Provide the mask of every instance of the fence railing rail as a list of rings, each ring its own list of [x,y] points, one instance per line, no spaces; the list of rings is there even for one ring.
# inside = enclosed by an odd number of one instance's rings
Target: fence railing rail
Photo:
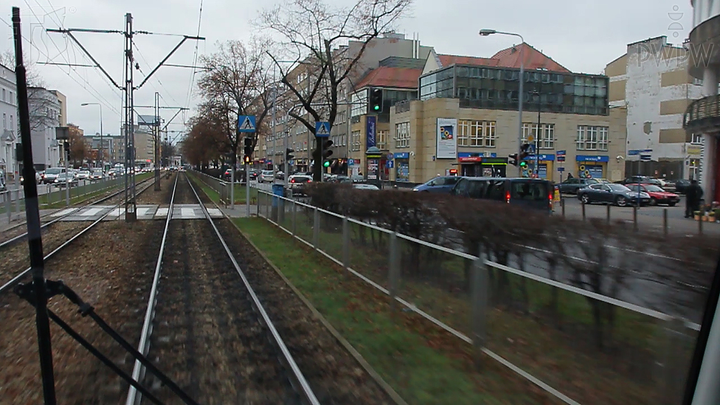
[[[546,312],[547,296],[554,296],[565,303],[575,306],[589,305],[590,311],[583,310],[572,316],[592,318],[589,312],[603,305],[621,312],[623,330],[614,332],[618,335],[635,334],[634,330],[626,330],[625,322],[632,322],[653,331],[647,335],[627,337],[627,342],[647,347],[663,347],[653,354],[647,367],[663,369],[656,375],[662,375],[649,390],[664,393],[658,403],[672,403],[670,398],[677,398],[685,373],[677,365],[689,359],[691,353],[676,347],[668,348],[666,342],[685,347],[691,342],[700,325],[667,314],[530,273],[523,269],[489,260],[487,253],[481,250],[478,256],[402,234],[302,202],[258,189],[257,214],[312,248],[400,304],[474,347],[478,353],[483,353],[507,367],[565,403],[580,404],[552,385],[562,384],[551,371],[521,364],[522,358],[503,346],[497,335],[515,333],[504,330],[487,297],[498,299],[498,293],[490,288],[489,277],[505,277],[513,287],[504,293],[508,296],[499,298],[526,309],[536,307],[536,313]],[[450,311],[437,302],[448,300]],[[502,315],[513,319],[513,311],[505,311]],[[540,315],[521,316],[523,322]],[[678,341],[678,327],[682,338]],[[558,314],[565,310],[560,305]]]

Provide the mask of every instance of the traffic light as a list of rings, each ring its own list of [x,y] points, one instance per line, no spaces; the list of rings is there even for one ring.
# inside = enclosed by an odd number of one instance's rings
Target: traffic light
[[[333,153],[333,152],[330,148],[332,147],[333,143],[333,141],[328,139],[324,141],[322,145],[323,149],[323,157],[322,155],[323,162],[323,166],[326,168],[330,166],[330,162],[329,158]]]
[[[288,148],[286,150],[286,161],[289,162],[294,159],[294,155],[291,153],[294,152],[294,149]]]
[[[382,89],[372,89],[371,92],[370,102],[371,112],[381,112],[382,110]]]
[[[66,159],[70,160],[69,159],[70,157],[70,144],[68,140],[65,140],[63,143]]]
[[[252,139],[251,137],[245,137],[244,140],[244,150],[243,163],[245,164],[249,164],[251,163],[253,150]]]
[[[517,161],[518,154],[510,154],[509,157],[509,164],[514,165],[512,166],[517,166],[518,164],[518,159]]]
[[[521,161],[526,158],[529,154],[528,150],[530,146],[530,144],[523,144],[521,147],[521,153],[519,158]]]
[[[527,167],[527,162],[523,161],[520,162],[520,167],[525,168]]]

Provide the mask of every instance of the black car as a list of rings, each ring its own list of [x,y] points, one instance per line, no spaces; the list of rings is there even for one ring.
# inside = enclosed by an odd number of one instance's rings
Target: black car
[[[639,193],[623,185],[617,184],[593,184],[578,191],[578,199],[584,204],[600,203],[613,204],[622,207],[632,204],[637,204],[639,194],[641,205],[646,205],[651,202],[651,198],[649,194],[643,192]]]
[[[551,212],[554,196],[554,184],[548,180],[523,178],[496,178],[492,177],[484,178],[463,177],[456,184],[450,192],[453,195],[477,199],[493,200],[510,204]]]
[[[691,184],[691,180],[682,179],[680,179],[675,182],[675,192],[684,194],[688,188]]]

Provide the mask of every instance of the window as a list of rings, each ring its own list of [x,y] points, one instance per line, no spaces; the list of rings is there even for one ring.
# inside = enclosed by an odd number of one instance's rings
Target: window
[[[352,95],[352,102],[351,117],[361,116],[366,114],[368,109],[367,105],[368,99],[368,94],[367,90],[363,90],[359,92]]]
[[[495,147],[496,131],[496,123],[493,121],[479,121],[461,120],[458,122],[459,132],[458,137],[460,146]]]
[[[395,148],[408,148],[410,143],[409,121],[408,122],[400,123],[396,124],[395,143]]]
[[[10,118],[10,129],[11,131],[15,131],[16,127],[15,129],[13,121],[13,116],[11,113]]]
[[[598,151],[607,151],[608,145],[608,127],[584,126],[578,126],[577,145],[577,150]]]
[[[691,143],[694,144],[702,144],[703,140],[702,134],[692,134],[691,139]]]
[[[381,130],[377,132],[377,136],[376,145],[379,149],[384,150],[388,149],[387,148],[387,143],[388,135],[389,131],[383,130]]]
[[[361,131],[352,131],[351,135],[352,141],[352,151],[360,151],[361,149]]]
[[[538,136],[538,123],[523,123],[522,140],[524,144],[532,141],[528,141],[529,136],[532,135],[533,141],[537,140],[541,149],[554,149],[554,124],[540,124],[540,132]]]
[[[8,102],[9,102],[9,103],[14,105],[15,103],[15,101],[14,96],[12,91],[9,91],[9,98],[10,98]]]
[[[5,113],[3,113],[3,129],[6,130],[7,130],[7,114]]]

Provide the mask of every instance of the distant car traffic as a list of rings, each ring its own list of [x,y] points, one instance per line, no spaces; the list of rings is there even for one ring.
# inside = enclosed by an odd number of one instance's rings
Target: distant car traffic
[[[555,188],[552,182],[540,179],[518,178],[500,178],[488,177],[484,178],[466,177],[461,177],[452,190],[450,194],[462,197],[477,199],[496,201],[543,211],[552,212]]]
[[[259,180],[260,183],[266,182],[270,182],[270,183],[274,182],[274,175],[273,170],[262,170],[258,180]]]
[[[593,178],[577,178],[573,177],[565,180],[558,185],[560,193],[565,194],[577,194],[579,190],[593,184],[599,184],[602,182]]]

